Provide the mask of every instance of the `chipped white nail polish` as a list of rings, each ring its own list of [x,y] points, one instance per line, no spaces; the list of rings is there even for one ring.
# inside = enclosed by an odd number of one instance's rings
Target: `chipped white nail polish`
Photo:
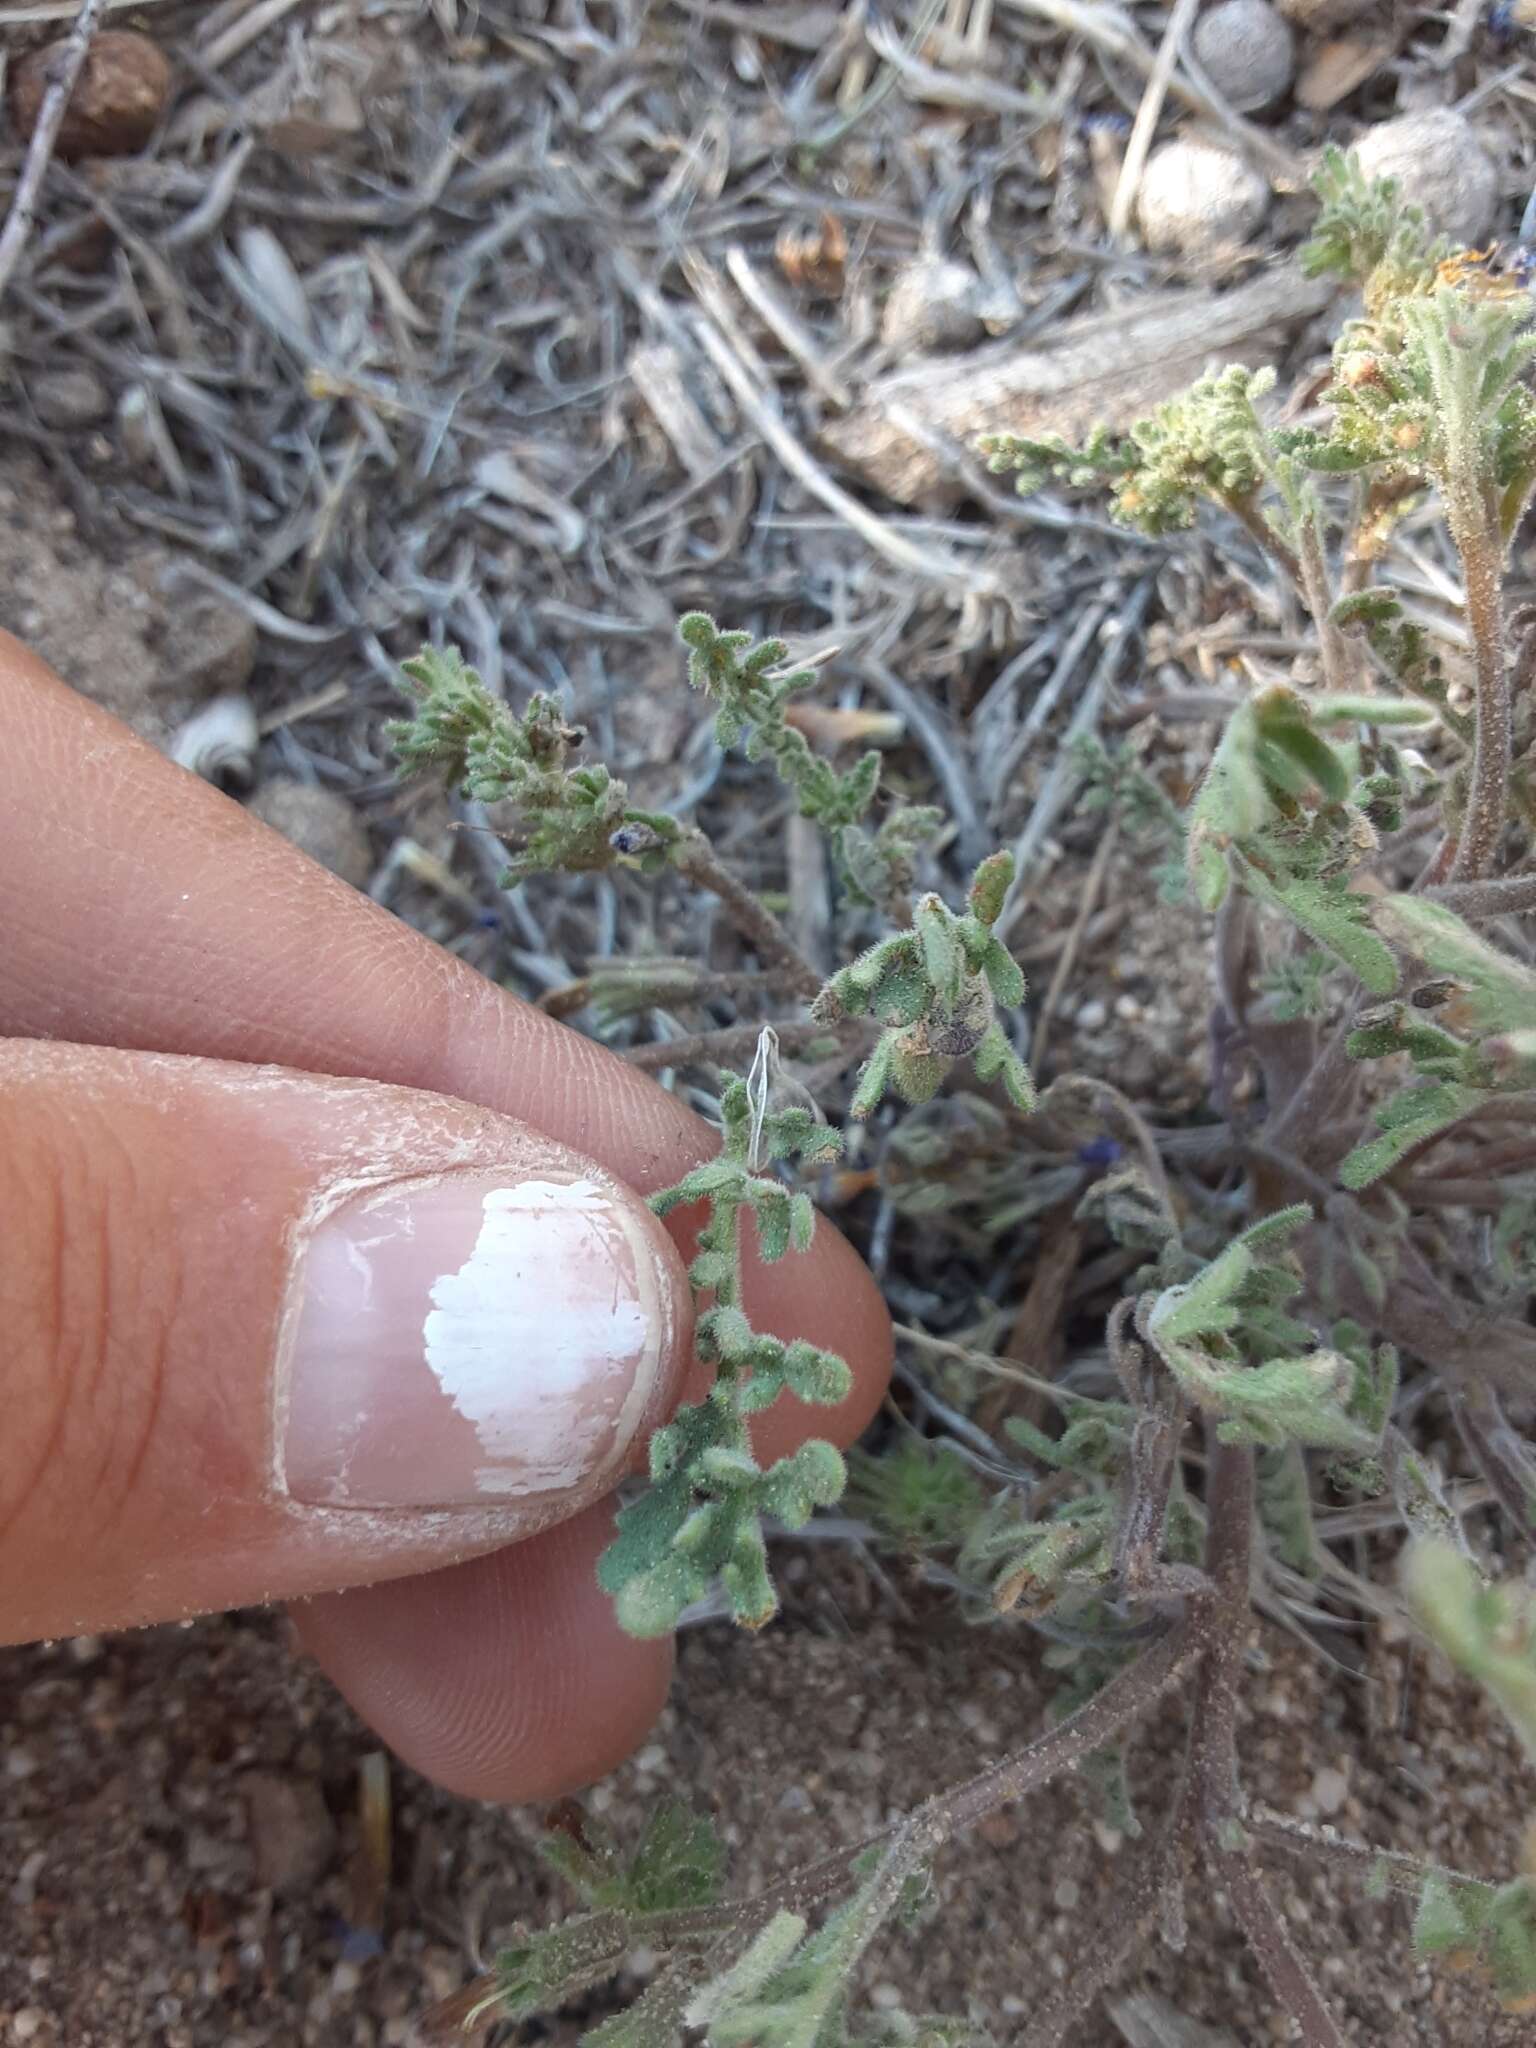
[[[663,1317],[669,1296],[660,1247],[645,1223],[594,1181],[473,1174],[393,1187],[351,1200],[319,1225],[302,1256],[297,1283],[303,1290],[279,1404],[280,1482],[295,1501],[343,1507],[549,1506],[558,1496],[589,1490],[597,1475],[616,1474],[639,1429],[665,1349]]]

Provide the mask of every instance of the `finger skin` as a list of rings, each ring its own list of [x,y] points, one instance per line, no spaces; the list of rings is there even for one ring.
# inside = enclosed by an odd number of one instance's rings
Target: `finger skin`
[[[638,1643],[621,1633],[594,1576],[598,1555],[612,1535],[612,1510],[601,1503],[573,1521],[483,1559],[356,1594],[324,1595],[293,1610],[301,1640],[353,1704],[366,1702],[366,1718],[397,1755],[435,1781],[466,1796],[512,1800],[544,1799],[593,1781],[639,1746],[664,1704],[673,1661],[671,1642]]]
[[[302,1286],[308,1243],[327,1215],[365,1190],[408,1189],[493,1169],[513,1185],[557,1175],[594,1186],[600,1170],[521,1124],[448,1099],[363,1081],[313,1079],[270,1068],[21,1041],[0,1041],[0,1303],[4,1303],[6,1426],[0,1438],[0,1642],[93,1631],[392,1578],[493,1549],[571,1515],[609,1490],[624,1462],[622,1443],[572,1488],[438,1511],[314,1505],[288,1496],[278,1439],[295,1322],[293,1282]],[[612,1183],[663,1284],[652,1321],[662,1358],[634,1428],[640,1446],[676,1401],[691,1324],[686,1278],[670,1242],[636,1197]],[[509,1331],[505,1367],[534,1379],[538,1359]],[[413,1432],[418,1466],[432,1422],[425,1414]]]
[[[669,1095],[601,1049],[518,1002],[319,869],[215,791],[178,770],[64,685],[16,640],[0,636],[0,930],[0,1032],[277,1064],[325,1074],[369,1077],[438,1092],[524,1119],[645,1193],[670,1184],[714,1149],[713,1134]],[[479,1558],[425,1583],[433,1602],[451,1586],[453,1629],[418,1653],[402,1630],[401,1591],[392,1585],[335,1595],[301,1612],[301,1626],[358,1711],[388,1733],[429,1725],[451,1695],[458,1726],[484,1731],[500,1716],[550,1730],[545,1759],[471,1735],[452,1766],[457,1789],[501,1799],[576,1781],[635,1724],[631,1702],[661,1698],[670,1651],[621,1637],[571,1558],[583,1519],[526,1546],[526,1565],[560,1614],[583,1615],[595,1682],[569,1696],[569,1712],[538,1723],[555,1658],[573,1653],[534,1631],[504,1664],[480,1646],[510,1640],[527,1580],[505,1560]],[[761,1326],[838,1350],[854,1368],[855,1389],[838,1410],[807,1410],[786,1401],[760,1419],[759,1450],[774,1456],[812,1432],[850,1443],[880,1403],[892,1358],[889,1319],[866,1268],[826,1223],[808,1254],[747,1275],[746,1304]],[[685,1250],[697,1219],[668,1219]]]
[[[714,1133],[669,1094],[602,1048],[509,995],[305,858],[216,790],[172,765],[66,686],[12,637],[0,639],[0,929],[0,1035],[51,1037],[378,1079],[460,1098],[528,1122],[645,1194],[670,1185],[715,1149]],[[747,1306],[770,1327],[841,1351],[855,1371],[856,1387],[840,1411],[800,1411],[797,1430],[852,1441],[878,1406],[890,1365],[890,1321],[867,1269],[830,1224],[822,1223],[810,1252],[750,1279]],[[698,1218],[683,1217],[674,1227],[685,1248]],[[774,1447],[790,1432],[775,1413]]]

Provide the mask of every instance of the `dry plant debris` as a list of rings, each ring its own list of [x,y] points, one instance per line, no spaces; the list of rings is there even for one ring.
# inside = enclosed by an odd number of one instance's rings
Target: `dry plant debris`
[[[34,636],[77,685],[123,702],[164,745],[208,696],[250,695],[260,805],[282,814],[290,784],[334,797],[372,830],[374,893],[498,978],[553,1006],[608,978],[606,1012],[583,1019],[618,1045],[756,1021],[755,997],[729,933],[622,875],[503,891],[477,808],[395,785],[379,740],[400,653],[452,639],[511,702],[556,693],[643,800],[699,817],[810,942],[834,885],[787,815],[758,809],[677,683],[669,636],[677,613],[704,606],[827,660],[817,709],[889,721],[889,775],[918,802],[939,794],[961,827],[937,863],[954,894],[991,829],[1024,848],[1022,962],[1052,1001],[1050,1057],[1113,1079],[1186,1148],[1207,1086],[1206,991],[1165,974],[1200,926],[1187,903],[1126,924],[1157,851],[1155,819],[1107,841],[1069,731],[1124,751],[1169,803],[1184,804],[1217,720],[1299,658],[1298,619],[1261,555],[1191,535],[1147,546],[1065,496],[1011,502],[967,452],[978,431],[1081,433],[1096,416],[1124,423],[1218,358],[1317,357],[1330,302],[1268,272],[1210,282],[1108,223],[1129,137],[1166,44],[1151,150],[1210,134],[1272,195],[1244,259],[1260,263],[1306,232],[1300,175],[1321,144],[1418,121],[1426,176],[1509,239],[1532,175],[1526,30],[1494,9],[1389,22],[1329,88],[1253,111],[1162,8],[1024,0],[870,10],[706,0],[197,5],[161,0],[130,16],[169,64],[164,116],[125,155],[58,149],[5,295],[0,620]],[[415,1854],[377,1981],[339,1951],[329,1894],[274,1908],[246,1861],[232,1764],[319,1775],[346,1833],[356,1735],[312,1687],[287,1688],[265,1626],[234,1623],[122,1645],[7,1654],[0,1721],[11,1754],[41,1761],[1,1825],[13,1878],[0,2000],[17,2040],[316,2040],[402,2041],[425,1995],[450,1991],[484,1932],[459,1918],[476,1881],[502,1886],[491,1931],[528,1914],[507,1892],[508,1830],[409,1786],[402,1826]],[[733,1747],[740,1694],[710,1686],[702,1639],[656,1759],[609,1790],[620,1804],[661,1771],[754,1788],[729,1826],[766,1836],[770,1755],[803,1664],[832,1672],[836,1630],[865,1640],[893,1704],[927,1716],[959,1767],[985,1761],[991,1726],[956,1729],[919,1627],[923,1589],[877,1589],[838,1564],[781,1635],[728,1658],[769,1709]],[[937,1105],[925,1150],[852,1162],[830,1189],[908,1320],[963,1351],[997,1349],[1022,1306],[1053,1216],[1085,1171],[1066,1133],[1026,1160],[1005,1240],[938,1230],[921,1197],[969,1112]],[[1398,1646],[1405,1706],[1350,1824],[1409,1816],[1434,1854],[1471,1865],[1512,1854],[1491,1735],[1464,1736],[1465,1703]],[[1387,1690],[1373,1648],[1336,1634],[1349,1679],[1278,1641],[1260,1788],[1282,1812],[1314,1794],[1294,1730],[1321,1718],[1351,1751],[1354,1721]],[[49,1843],[51,1782],[80,1868],[109,1841],[120,1888],[137,1872],[148,1812],[167,1842],[131,1906],[136,1978],[92,1950],[111,2020],[92,2018],[78,1960],[47,1929],[76,1924]],[[1340,1987],[1362,2041],[1518,2041],[1459,1988],[1376,1975]],[[979,2019],[1017,2021],[1018,1982],[1063,1954],[1066,1905],[1033,1882],[1025,1840],[996,1881],[1019,1947],[975,1982]],[[1206,1929],[1156,1988],[1193,2019],[1263,2040],[1262,1994]],[[893,1745],[872,1688],[833,1757],[794,1779],[857,1831],[856,1803],[914,1796],[857,1762]],[[663,956],[707,957],[718,973],[707,996],[627,1008],[614,955],[620,897]],[[1419,614],[1456,639],[1455,569],[1425,523],[1408,517],[1388,543]],[[964,317],[900,328],[887,314],[899,281],[940,265]],[[195,602],[233,650],[214,679],[162,652]],[[1304,79],[1357,10],[1285,0]],[[1313,1879],[1297,1904],[1352,1960],[1364,1909]],[[1070,1371],[1101,1269],[1061,1277],[1055,1342]],[[68,30],[74,5],[10,8],[16,89],[31,48]],[[964,1953],[915,1949],[899,1966],[940,2004],[963,1994]],[[146,1727],[140,1702],[168,1682],[188,1688],[186,1734]],[[135,1733],[124,1799],[101,1790],[114,1726]],[[251,1683],[264,1712],[242,1730],[236,1700]],[[1085,1863],[1061,1884],[1100,1885],[1106,1865]],[[1009,1681],[1039,1711],[1025,1658]],[[957,1383],[922,1396],[956,1415]]]

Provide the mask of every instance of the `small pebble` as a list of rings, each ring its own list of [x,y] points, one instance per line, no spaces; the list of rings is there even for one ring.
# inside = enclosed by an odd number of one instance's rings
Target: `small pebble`
[[[13,2014],[10,2023],[10,2035],[12,2040],[19,2043],[27,2043],[36,2039],[41,2032],[47,2016],[40,2007],[22,2007]]]
[[[979,341],[985,329],[978,303],[983,289],[980,278],[968,265],[949,259],[928,256],[909,265],[896,278],[882,313],[881,334],[884,342],[895,349],[922,351],[967,347]]]
[[[1345,1774],[1336,1768],[1326,1767],[1317,1771],[1312,1782],[1311,1796],[1321,1814],[1333,1815],[1342,1808],[1348,1796],[1348,1782]]]
[[[30,391],[32,405],[43,425],[63,430],[79,430],[98,425],[112,413],[112,402],[105,385],[93,370],[83,367],[46,371],[33,381]]]
[[[160,667],[160,691],[179,700],[239,695],[250,680],[256,664],[257,636],[253,621],[238,607],[210,594],[181,600],[168,610],[163,631],[157,638],[156,649]]]
[[[374,859],[366,827],[353,805],[340,793],[290,778],[278,777],[264,783],[249,805],[251,812],[324,867],[357,888],[365,887],[373,872]]]
[[[97,33],[88,50],[55,138],[55,153],[66,162],[83,157],[124,155],[140,150],[150,140],[165,108],[173,78],[169,61],[154,40],[132,29],[108,29]],[[13,68],[10,90],[10,112],[17,139],[26,142],[36,124],[62,44],[56,41],[27,53]]]
[[[257,1885],[276,1891],[301,1890],[313,1884],[329,1866],[336,1851],[336,1830],[318,1783],[271,1769],[243,1773],[238,1783],[247,1807],[250,1843]]]
[[[1223,0],[1200,15],[1192,37],[1194,57],[1219,93],[1239,112],[1253,112],[1277,103],[1289,89],[1295,71],[1295,39],[1291,27],[1267,0]]]
[[[1077,1026],[1086,1031],[1094,1031],[1100,1029],[1107,1023],[1109,1014],[1107,1005],[1101,999],[1091,999],[1078,1010],[1075,1021]]]
[[[1278,0],[1279,11],[1305,31],[1314,34],[1321,34],[1353,22],[1366,11],[1361,0]]]
[[[1270,196],[1267,183],[1230,149],[1197,137],[1180,137],[1159,148],[1146,163],[1138,196],[1138,216],[1148,249],[1178,254],[1199,263],[1229,256],[1252,238],[1267,213]]]
[[[1134,1021],[1140,1018],[1143,1013],[1141,1004],[1135,997],[1128,994],[1122,994],[1115,999],[1114,1014],[1123,1021]]]
[[[1493,229],[1500,201],[1500,175],[1467,118],[1449,107],[1408,114],[1365,130],[1353,146],[1360,166],[1368,178],[1395,177],[1402,200],[1421,208],[1432,227],[1466,246],[1481,246]]]

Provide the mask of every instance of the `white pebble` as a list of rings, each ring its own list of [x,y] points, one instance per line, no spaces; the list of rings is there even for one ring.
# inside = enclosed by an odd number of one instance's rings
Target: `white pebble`
[[[1086,1031],[1094,1031],[1102,1028],[1108,1020],[1108,1008],[1102,1000],[1093,999],[1083,1004],[1078,1011],[1075,1020],[1078,1027]]]
[[[1500,199],[1500,174],[1467,118],[1449,107],[1412,113],[1367,129],[1355,143],[1356,158],[1368,178],[1395,177],[1402,200],[1421,208],[1433,228],[1468,246],[1481,245],[1493,227]]]
[[[897,276],[883,310],[881,332],[884,343],[894,348],[924,352],[969,346],[981,338],[984,328],[979,302],[984,289],[979,277],[968,265],[943,257],[920,257]]]
[[[1267,183],[1230,149],[1198,137],[1179,137],[1154,152],[1144,168],[1138,199],[1138,213],[1145,243],[1152,250],[1179,254],[1197,261],[1208,261],[1235,252],[1253,236],[1268,211],[1270,195]]]
[[[1337,1813],[1343,1807],[1348,1795],[1348,1780],[1343,1772],[1330,1766],[1317,1771],[1312,1782],[1311,1796],[1321,1814],[1330,1815]]]

